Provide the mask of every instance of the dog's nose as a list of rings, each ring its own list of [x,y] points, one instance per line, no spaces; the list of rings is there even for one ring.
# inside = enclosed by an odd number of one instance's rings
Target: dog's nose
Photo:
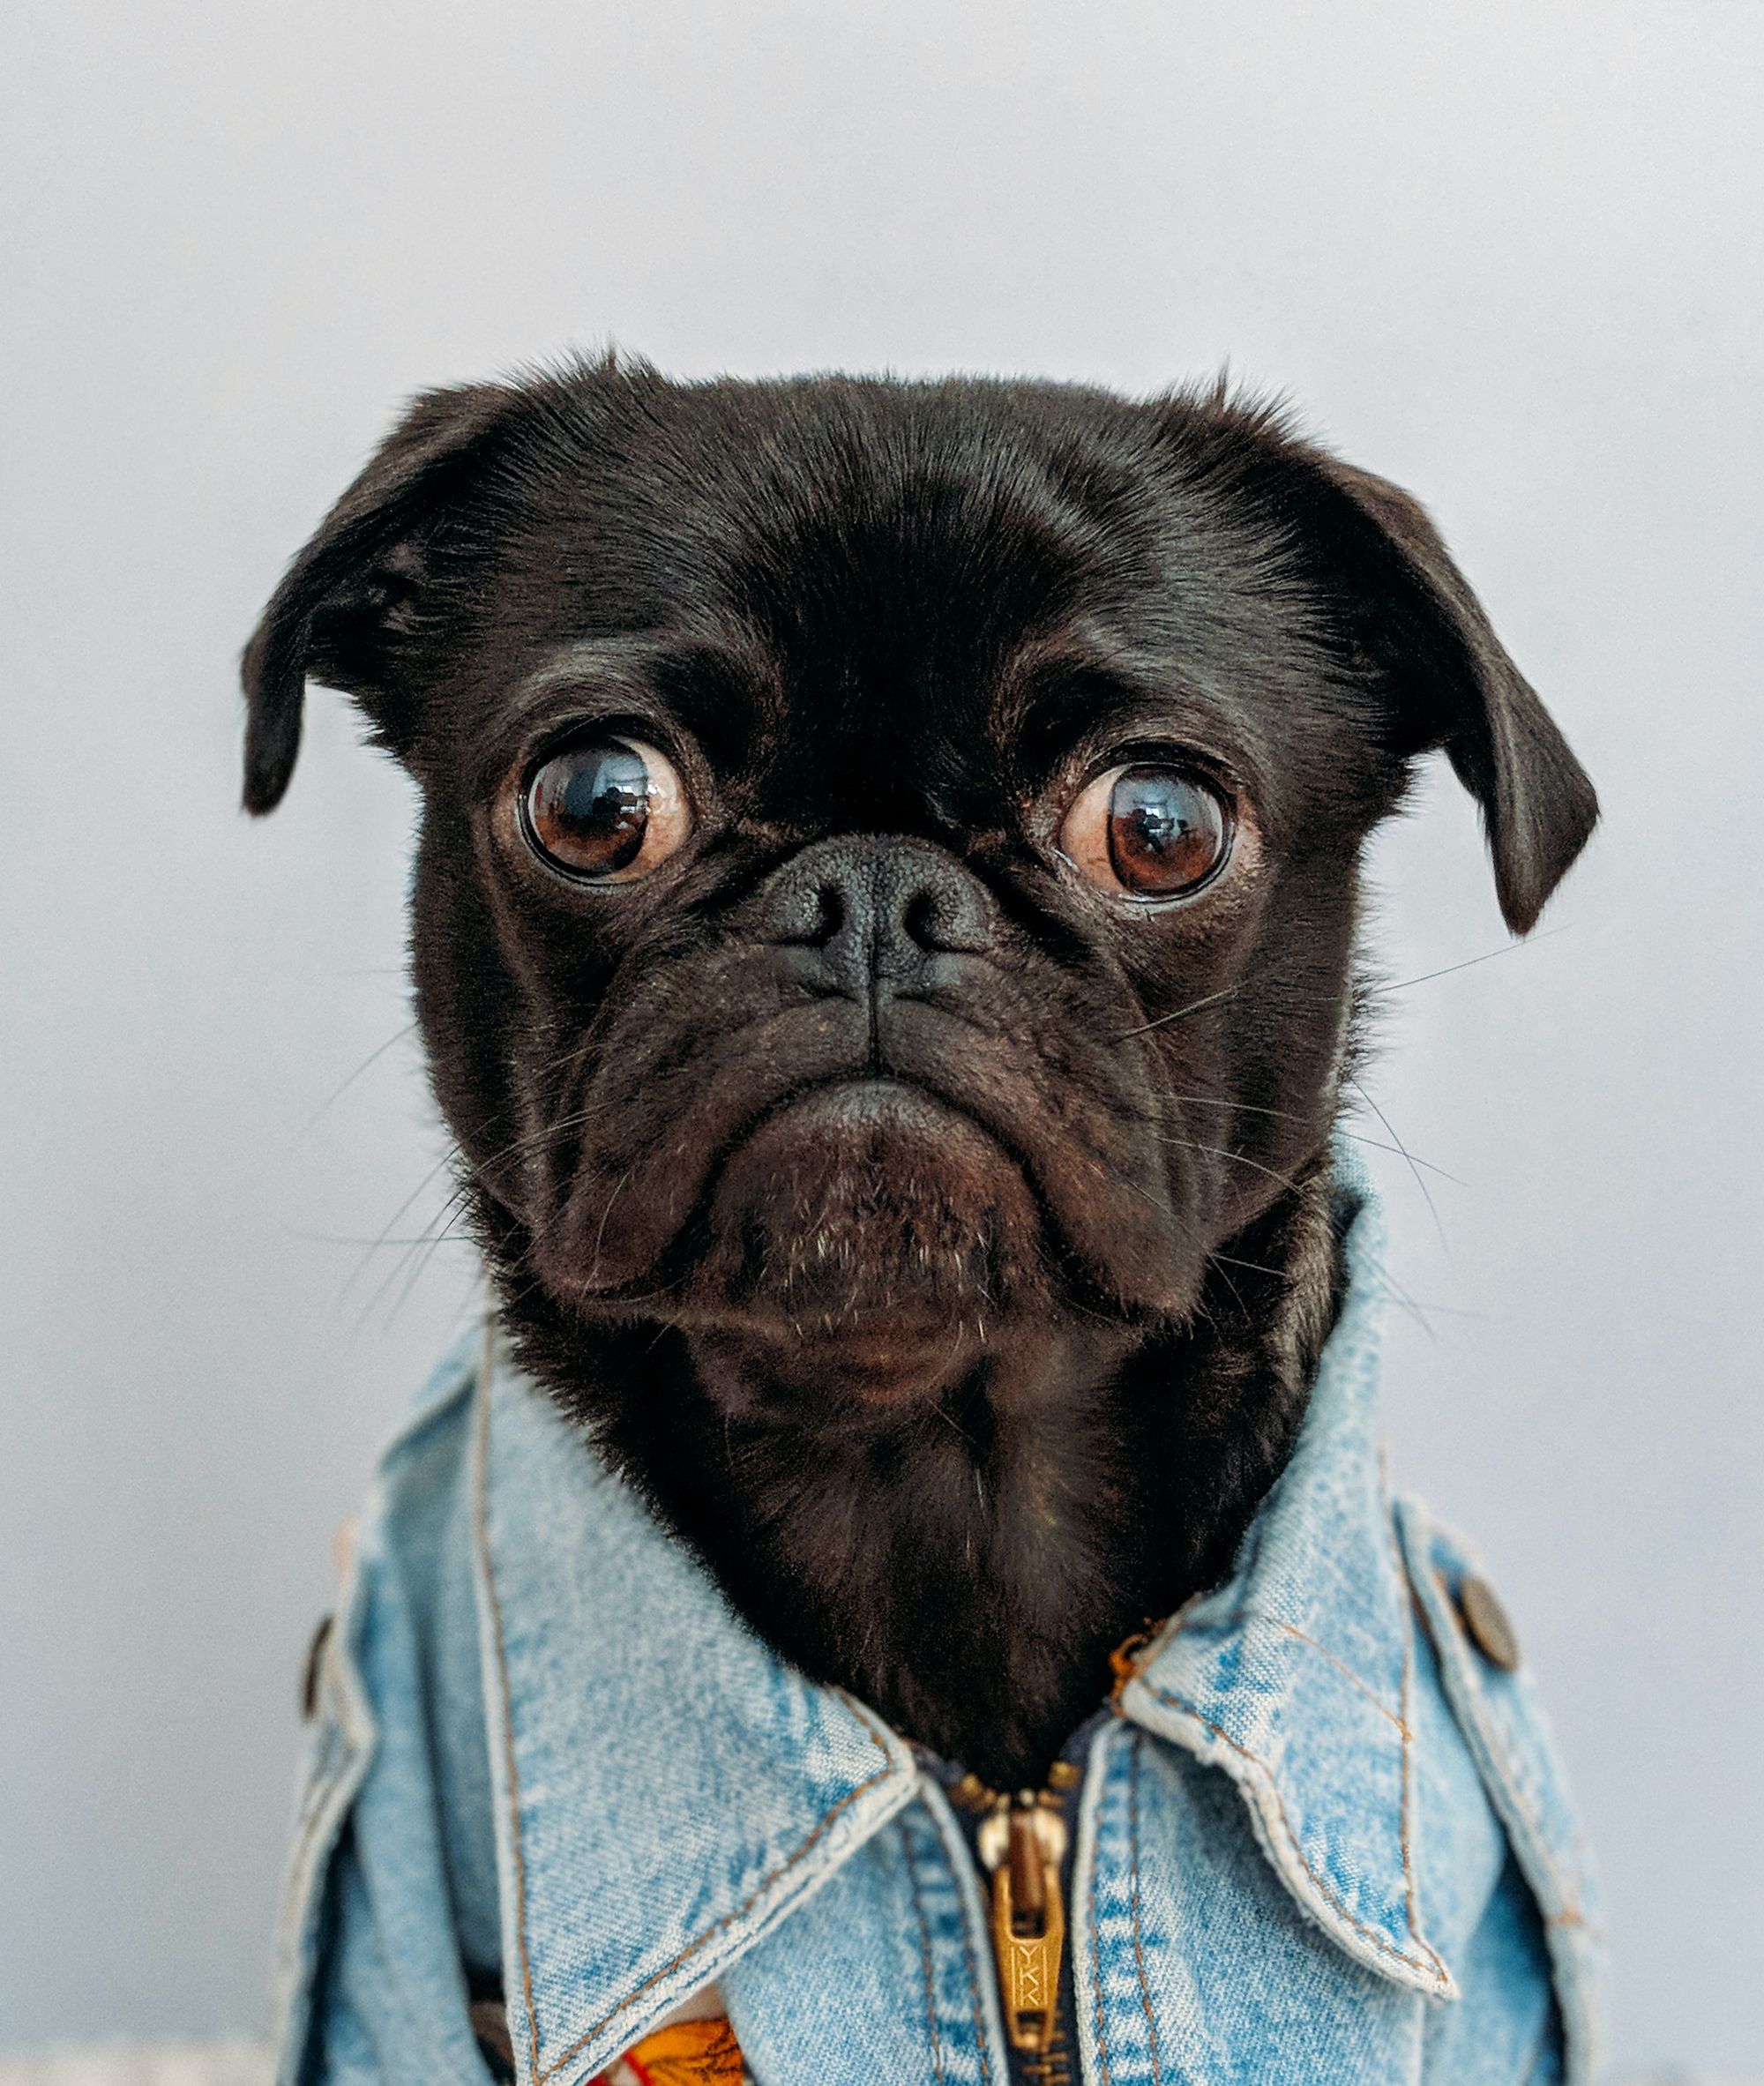
[[[807,991],[862,999],[883,991],[923,989],[948,973],[950,957],[983,953],[991,946],[997,910],[987,889],[953,856],[929,842],[897,836],[840,836],[806,848],[776,871],[762,890],[759,928]]]

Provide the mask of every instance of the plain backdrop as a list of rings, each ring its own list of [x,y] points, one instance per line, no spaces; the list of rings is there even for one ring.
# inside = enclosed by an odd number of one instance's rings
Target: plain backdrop
[[[1506,946],[1471,809],[1441,774],[1378,849],[1377,947],[1394,992],[1362,1130],[1444,1172],[1374,1150],[1396,1244],[1387,1415],[1395,1475],[1476,1534],[1550,1701],[1608,1880],[1618,2055],[1732,2067],[1764,2060],[1764,1564],[1760,1342],[1760,367],[1764,18],[1754,0],[1028,5],[912,0],[381,4],[381,0],[12,0],[4,49],[4,602],[0,763],[0,2046],[101,2034],[258,2030],[290,1780],[302,1648],[328,1596],[328,1533],[360,1497],[376,1444],[474,1298],[465,1250],[430,1241],[447,1185],[399,976],[411,793],[322,694],[286,807],[259,826],[237,814],[235,653],[280,569],[409,392],[614,340],[682,374],[825,368],[1037,371],[1148,391],[1220,368],[1285,391],[1345,453],[1419,490],[1602,789],[1606,824],[1530,945]]]

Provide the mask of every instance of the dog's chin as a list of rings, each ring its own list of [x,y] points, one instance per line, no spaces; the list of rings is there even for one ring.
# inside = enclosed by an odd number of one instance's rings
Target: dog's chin
[[[713,1342],[733,1368],[715,1372],[729,1387],[883,1404],[939,1393],[971,1372],[1007,1317],[1014,1319],[1048,1294],[1039,1206],[1020,1165],[980,1125],[921,1089],[893,1081],[863,1080],[820,1086],[766,1115],[724,1159],[705,1211],[706,1245],[683,1294],[681,1320]]]

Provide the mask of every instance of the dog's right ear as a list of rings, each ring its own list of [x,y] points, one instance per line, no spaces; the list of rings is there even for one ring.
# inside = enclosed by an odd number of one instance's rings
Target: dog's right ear
[[[377,737],[397,753],[407,745],[414,721],[412,693],[405,672],[422,620],[433,546],[452,502],[498,427],[519,407],[522,394],[506,385],[485,385],[439,390],[420,396],[291,564],[243,654],[242,675],[247,706],[243,804],[253,815],[272,811],[288,788],[298,755],[305,681],[310,677],[355,697],[373,723]]]

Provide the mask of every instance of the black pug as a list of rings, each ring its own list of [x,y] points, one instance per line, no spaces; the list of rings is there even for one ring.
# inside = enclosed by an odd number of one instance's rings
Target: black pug
[[[431,393],[416,403],[291,566],[247,652],[246,806],[267,813],[289,783],[308,677],[349,692],[422,792],[412,931],[417,1008],[471,1212],[518,1354],[782,1654],[1001,1789],[1033,1784],[1105,1688],[1110,1649],[1220,1574],[1293,1443],[1339,1282],[1327,1155],[1352,1057],[1360,849],[1429,749],[1442,748],[1483,809],[1505,919],[1527,931],[1596,822],[1595,792],[1413,499],[1294,436],[1276,412],[1214,392],[1140,402],[1049,383],[677,382],[611,359],[536,380]]]

